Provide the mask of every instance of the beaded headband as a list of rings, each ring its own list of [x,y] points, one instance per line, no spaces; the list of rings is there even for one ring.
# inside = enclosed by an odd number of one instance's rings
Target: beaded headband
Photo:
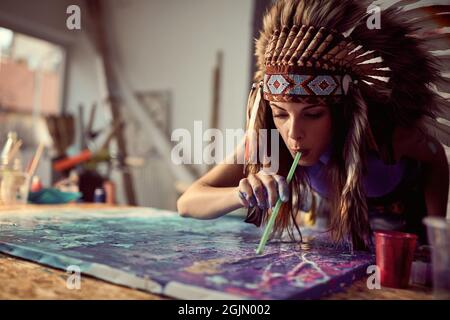
[[[345,36],[321,27],[320,29],[304,25],[300,27],[295,25],[291,28],[283,27],[281,31],[275,31],[267,47],[265,54],[264,86],[263,87],[264,99],[271,101],[285,101],[296,102],[306,96],[318,96],[322,97],[346,95],[351,82],[356,79],[360,79],[370,86],[382,86],[385,90],[391,73],[389,69],[385,67],[380,56],[375,52],[365,50],[362,46],[358,46]]]

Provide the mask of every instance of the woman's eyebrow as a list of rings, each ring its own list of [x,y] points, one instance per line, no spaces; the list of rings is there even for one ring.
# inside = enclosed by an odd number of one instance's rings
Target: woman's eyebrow
[[[301,110],[304,111],[306,111],[304,110],[320,107],[326,107],[322,105],[311,105],[306,107],[305,107]]]
[[[275,104],[271,103],[269,105],[278,109],[283,110],[281,111],[286,111],[286,110],[282,108]]]
[[[302,111],[309,109],[319,107],[325,107],[325,106],[318,104],[319,105],[313,104],[311,105],[309,105],[303,108],[302,108],[301,112]],[[283,111],[287,111],[286,110],[275,104],[274,103],[270,103],[270,106],[274,107]]]

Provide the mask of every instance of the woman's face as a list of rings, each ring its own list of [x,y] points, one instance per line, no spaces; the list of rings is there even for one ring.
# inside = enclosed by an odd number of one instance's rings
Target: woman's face
[[[322,102],[314,103],[308,102],[299,102],[269,102],[272,111],[274,123],[293,157],[298,151],[302,151],[302,156],[299,165],[306,166],[310,166],[315,164],[331,142],[332,124],[331,115],[329,107]]]

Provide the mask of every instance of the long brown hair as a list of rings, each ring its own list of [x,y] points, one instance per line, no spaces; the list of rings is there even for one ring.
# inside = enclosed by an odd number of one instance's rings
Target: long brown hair
[[[345,170],[345,164],[341,152],[344,148],[347,135],[351,120],[351,103],[344,99],[330,99],[328,105],[332,120],[332,152],[330,160],[325,168],[325,173],[326,177],[330,182],[330,195],[328,199],[331,210],[331,212],[338,212],[342,202],[341,195],[346,181]],[[291,191],[289,200],[281,206],[280,211],[275,222],[272,237],[280,237],[285,230],[292,240],[296,239],[295,232],[303,239],[297,222],[303,205],[308,200],[306,196],[311,194],[311,186],[308,177],[303,170],[299,169],[289,185]],[[271,108],[267,100],[261,100],[257,117],[254,126],[255,133],[259,133],[261,129],[276,129]],[[274,159],[279,161],[278,170],[277,174],[286,177],[293,160],[292,156],[287,147],[284,141],[280,138],[279,145],[279,157]],[[345,232],[349,229],[339,216],[341,215],[332,215],[330,229],[336,242],[344,237]],[[271,209],[262,209],[257,206],[249,209],[248,216],[258,220],[257,224],[266,224],[272,211]],[[245,174],[255,174],[264,168],[264,164],[258,158],[256,163],[248,163],[245,168]],[[249,99],[247,112],[250,114],[256,95],[255,92]],[[270,149],[271,143],[269,135],[268,140],[264,141],[258,139],[258,143],[262,142],[265,143],[269,154],[273,155]],[[359,224],[363,230],[364,225]]]
[[[364,162],[364,148],[360,148],[364,143],[366,128],[368,127],[367,108],[362,99],[356,103],[348,97],[340,100],[331,100],[328,104],[331,113],[333,130],[332,152],[330,160],[325,169],[329,182],[330,190],[329,201],[331,217],[331,234],[337,242],[348,235],[352,236],[351,242],[358,248],[366,248],[369,231],[366,200],[362,191],[362,183],[360,178],[362,174],[363,166],[355,166],[354,162]],[[364,14],[364,9],[352,1],[340,5],[339,10],[336,9],[334,1],[287,0],[276,2],[264,17],[264,25],[259,37],[256,42],[256,53],[258,70],[255,75],[254,82],[259,82],[263,78],[265,51],[271,37],[274,32],[282,27],[291,27],[295,25],[313,25],[319,27],[325,27],[340,32],[344,32]],[[280,236],[285,229],[293,239],[295,229],[300,232],[296,221],[302,206],[306,200],[306,195],[310,194],[311,186],[303,169],[299,171],[290,184],[291,194],[290,200],[282,206],[274,225],[273,236]],[[253,126],[257,133],[259,129],[275,129],[271,110],[266,101],[262,99],[259,108],[259,113]],[[284,141],[280,141],[279,160],[279,175],[286,176],[292,162],[292,157]],[[248,216],[258,216],[261,223],[266,223],[271,210],[256,207],[249,210]],[[253,164],[247,164],[245,170],[246,174],[256,173],[263,168],[260,162]],[[256,95],[255,91],[248,104],[249,115]],[[355,113],[360,117],[354,118]],[[342,155],[342,149],[346,154]],[[270,146],[270,141],[266,144]]]

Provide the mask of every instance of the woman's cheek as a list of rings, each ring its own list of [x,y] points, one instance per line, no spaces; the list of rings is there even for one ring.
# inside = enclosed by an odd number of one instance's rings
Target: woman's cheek
[[[286,145],[288,145],[288,138],[289,126],[286,121],[279,129],[279,132],[282,138]]]
[[[332,132],[331,125],[331,118],[329,115],[325,115],[320,121],[315,124],[314,128],[313,128],[315,132],[314,135],[315,136],[317,140],[315,141],[320,142],[322,143],[320,144],[327,144],[327,143],[331,137],[331,130]]]
[[[274,118],[274,123],[281,137],[284,141],[286,144],[287,140],[288,130],[287,121],[283,121],[275,119]]]

